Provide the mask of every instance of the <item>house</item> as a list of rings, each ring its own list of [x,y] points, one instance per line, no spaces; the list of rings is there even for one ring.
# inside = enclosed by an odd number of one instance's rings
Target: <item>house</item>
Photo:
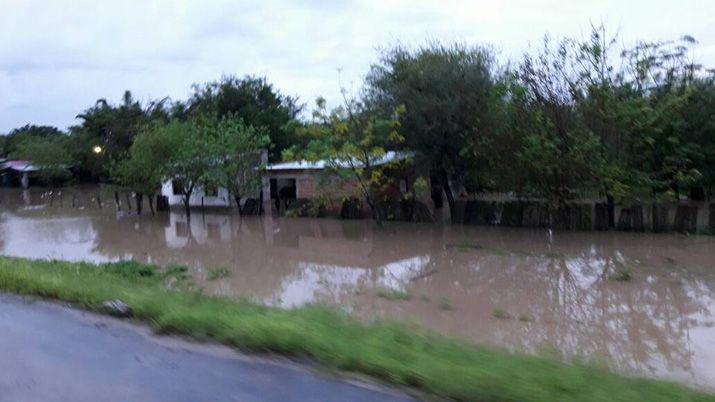
[[[335,162],[326,160],[310,161],[300,160],[267,164],[263,163],[263,187],[260,193],[248,197],[242,196],[244,202],[254,201],[257,206],[260,199],[264,211],[275,211],[279,214],[297,206],[309,204],[318,197],[324,204],[326,199],[333,202],[329,205],[324,205],[332,214],[341,211],[343,199],[352,198],[362,198],[358,182],[338,177],[332,168],[349,167],[350,161],[339,161]],[[386,200],[399,201],[414,188],[414,182],[419,176],[417,167],[411,163],[406,164],[396,164],[387,169],[388,174],[394,179],[388,187],[383,189],[382,198]],[[223,208],[235,208],[235,200],[226,188],[210,188],[196,187],[189,200],[190,207]],[[161,194],[170,207],[183,208],[183,188],[168,180],[162,184]],[[409,152],[389,151],[372,162],[372,166],[381,166],[400,161],[407,161],[414,155]],[[359,161],[353,163],[359,166]]]
[[[189,202],[190,206],[195,207],[221,207],[228,208],[232,206],[232,202],[231,197],[227,189],[223,188],[205,188],[201,186],[195,189],[191,195]],[[170,180],[162,182],[161,195],[166,198],[170,207],[183,207],[184,197],[183,188]]]
[[[232,194],[225,188],[220,187],[206,188],[202,186],[197,186],[190,196],[189,203],[190,207],[223,208],[231,208],[235,207],[235,201]],[[161,195],[167,201],[169,208],[184,208],[184,195],[183,188],[171,180],[167,180],[162,183],[161,191]],[[256,159],[257,165],[265,165],[267,162],[267,152],[266,150],[253,154]],[[244,202],[251,198],[260,198],[260,194],[245,195],[242,197]],[[263,185],[266,189],[264,199],[267,199],[267,189],[268,184],[266,181]]]
[[[28,188],[32,179],[36,177],[40,169],[32,164],[32,162],[27,160],[2,160],[0,163],[0,184],[10,186],[15,186],[19,185],[24,188]]]
[[[341,179],[332,172],[332,167],[347,168],[351,165],[348,161],[339,161],[330,163],[326,160],[310,161],[301,160],[277,163],[268,165],[265,169],[265,176],[268,180],[270,199],[276,210],[291,207],[292,202],[302,203],[319,197],[328,196],[335,201],[340,201],[344,198],[356,196],[361,199],[357,181]],[[387,199],[400,200],[402,196],[412,190],[415,179],[419,176],[416,168],[412,163],[388,169],[388,173],[394,179],[390,186],[384,190],[383,194]],[[413,157],[413,152],[388,151],[381,157],[371,162],[373,166],[380,166],[399,161],[405,161]],[[340,208],[340,205],[332,205],[332,209]],[[354,162],[358,167],[360,162]]]

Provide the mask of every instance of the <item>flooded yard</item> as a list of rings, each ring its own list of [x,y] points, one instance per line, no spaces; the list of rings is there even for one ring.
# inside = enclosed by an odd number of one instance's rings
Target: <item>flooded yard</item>
[[[112,197],[105,195],[98,202],[91,189],[81,189],[83,201],[66,189],[61,201],[37,189],[24,192],[14,189],[0,189],[0,255],[102,262],[125,259],[161,264],[177,263],[187,265],[197,283],[213,294],[246,297],[264,303],[288,308],[313,303],[328,303],[368,319],[387,317],[416,323],[449,334],[514,350],[556,354],[565,358],[576,357],[627,372],[674,379],[713,390],[715,378],[715,237],[665,234],[556,232],[550,235],[545,231],[457,225],[391,223],[378,231],[370,221],[344,221],[328,219],[244,218],[229,214],[193,214],[190,224],[180,212],[140,216],[115,210]]]

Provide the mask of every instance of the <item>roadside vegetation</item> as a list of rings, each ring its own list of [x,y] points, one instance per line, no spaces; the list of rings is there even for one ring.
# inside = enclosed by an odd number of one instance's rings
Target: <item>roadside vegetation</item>
[[[130,308],[135,319],[149,323],[157,332],[183,334],[200,339],[217,341],[247,352],[276,354],[313,360],[325,367],[369,376],[391,384],[409,387],[429,395],[462,401],[512,401],[535,402],[572,401],[715,401],[715,396],[701,393],[673,383],[624,377],[580,362],[562,362],[546,357],[528,356],[475,345],[441,336],[416,327],[390,322],[361,323],[345,314],[321,307],[306,307],[288,310],[259,306],[245,301],[207,296],[192,288],[191,282],[185,280],[185,270],[177,266],[165,269],[129,262],[97,265],[56,261],[36,261],[0,256],[0,291],[63,300],[85,309],[102,311],[105,300],[120,300]]]

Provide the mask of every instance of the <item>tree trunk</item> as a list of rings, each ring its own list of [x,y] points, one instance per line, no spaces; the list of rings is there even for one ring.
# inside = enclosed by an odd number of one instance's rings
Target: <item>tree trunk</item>
[[[132,207],[131,206],[130,194],[128,193],[126,193],[127,209],[129,211],[130,211]]]
[[[155,215],[155,210],[153,202],[154,201],[154,197],[150,196],[148,198],[148,203],[152,217],[153,216]]]
[[[137,214],[140,215],[142,214],[143,200],[143,194],[141,193],[136,193],[135,196],[136,202],[136,206]]]
[[[383,226],[382,220],[380,214],[380,212],[370,196],[366,196],[366,201],[368,204],[371,210],[371,212],[373,219],[376,223],[378,228],[382,228]]]
[[[449,183],[449,179],[446,170],[442,169],[441,175],[442,179],[442,183],[448,203],[450,211],[450,220],[454,222],[455,210],[454,212],[455,206],[455,200]]]
[[[190,219],[191,212],[190,207],[190,199],[191,193],[190,191],[186,191],[183,197],[183,201],[185,209],[185,213],[188,221],[189,218]]]
[[[259,193],[259,215],[261,215],[264,213],[264,209],[263,205],[264,201],[263,196],[263,190],[262,187]]]
[[[615,202],[613,197],[609,194],[607,194],[607,203],[608,223],[608,227],[610,228],[614,228],[615,226]]]
[[[119,194],[116,190],[114,193],[115,202],[117,210],[117,211],[121,211],[121,206],[119,196]]]
[[[241,197],[239,196],[235,196],[235,200],[237,207],[239,215],[240,216],[242,217],[242,210],[240,202],[241,201]]]

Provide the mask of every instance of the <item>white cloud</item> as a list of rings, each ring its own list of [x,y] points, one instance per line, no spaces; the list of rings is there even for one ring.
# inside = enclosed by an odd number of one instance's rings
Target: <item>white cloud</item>
[[[29,0],[0,0],[0,132],[30,122],[64,127],[73,123],[73,117],[101,97],[118,100],[126,88],[145,100],[167,96],[185,99],[192,83],[216,79],[223,74],[263,74],[285,93],[296,95],[309,104],[320,94],[337,103],[339,90],[338,67],[345,86],[357,87],[377,55],[376,49],[399,42],[414,46],[430,39],[494,44],[505,57],[514,57],[548,32],[554,35],[577,35],[587,33],[589,21],[600,22],[620,31],[624,40],[672,38],[688,33],[702,41],[697,54],[706,65],[715,66],[715,4],[711,1],[683,0],[678,2],[649,0],[572,1],[568,0],[423,1],[415,0],[289,1],[202,1],[136,0],[117,2]]]

